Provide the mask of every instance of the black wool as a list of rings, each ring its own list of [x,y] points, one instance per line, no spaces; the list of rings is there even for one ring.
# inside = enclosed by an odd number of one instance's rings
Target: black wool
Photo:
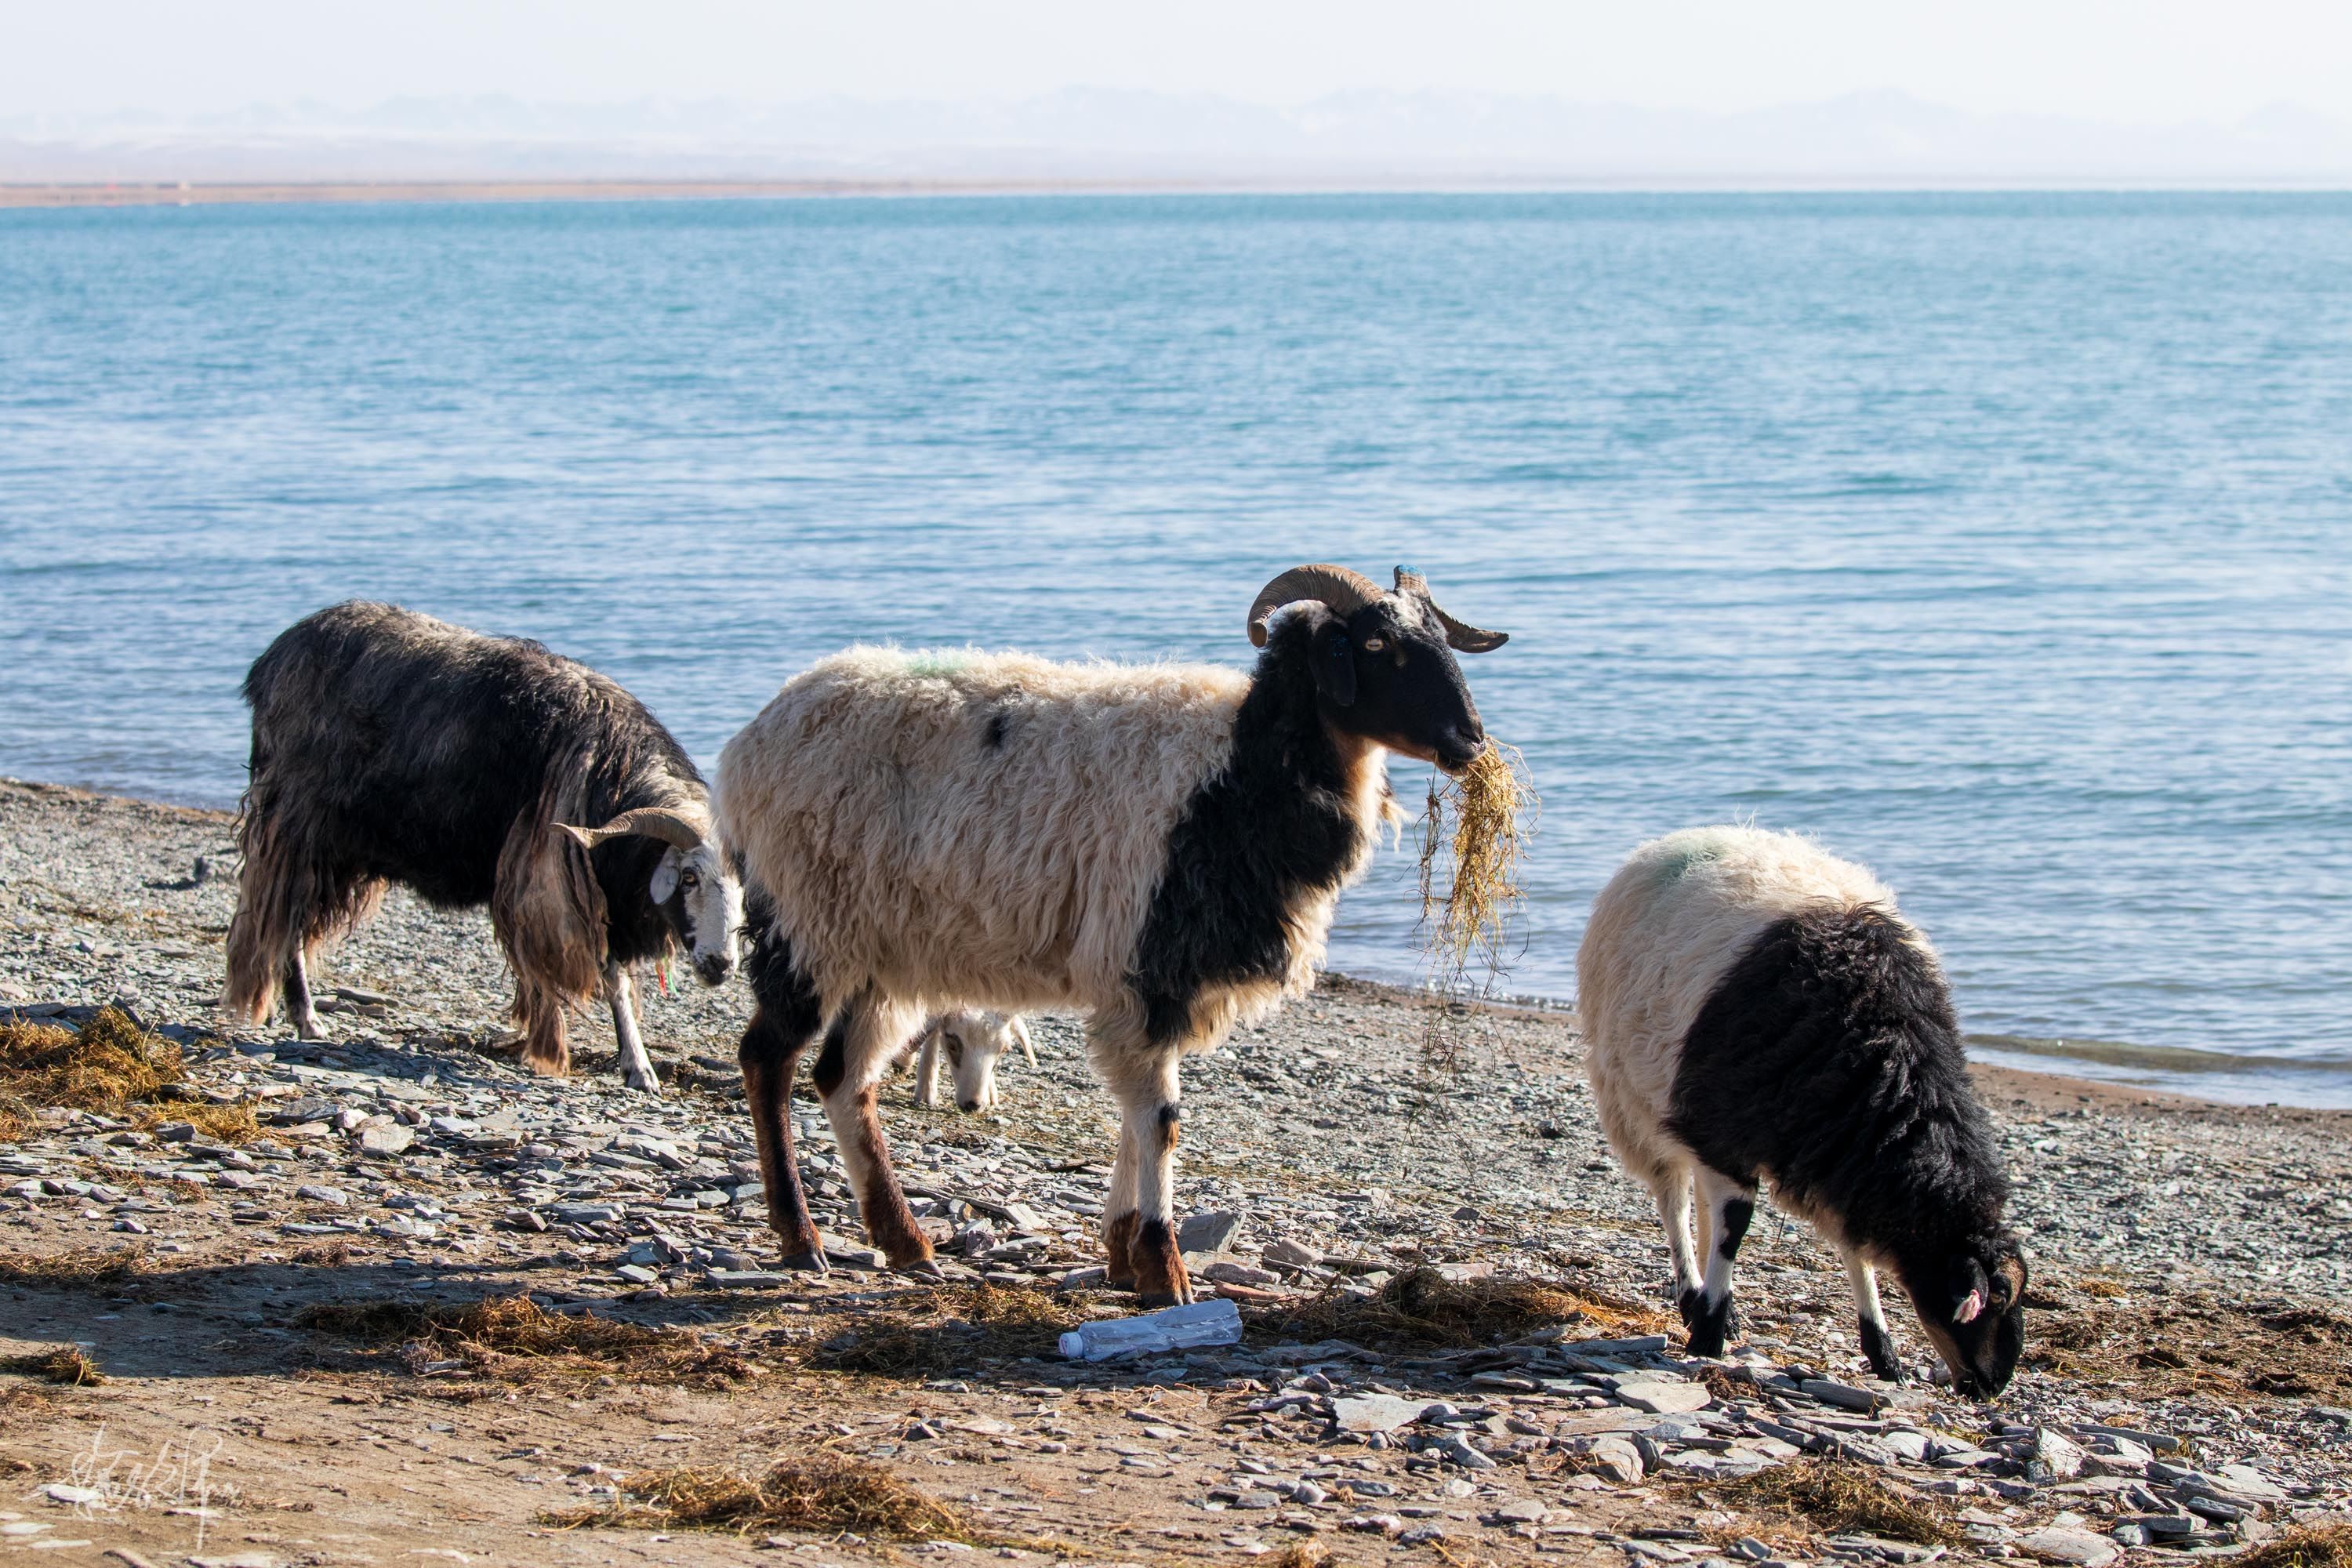
[[[1789,1205],[1837,1218],[1849,1244],[1905,1258],[1969,1250],[1996,1235],[2008,1188],[1987,1117],[1969,1083],[1956,1017],[1940,969],[1901,923],[1870,909],[1784,918],[1764,928],[1718,983],[1685,1035],[1673,1090],[1669,1128],[1705,1164],[1749,1184],[1765,1176]]]
[[[1367,828],[1357,816],[1347,762],[1319,713],[1307,625],[1297,620],[1276,625],[1238,714],[1226,766],[1197,788],[1172,831],[1128,982],[1145,1005],[1148,1035],[1157,1044],[1172,1043],[1190,1035],[1192,1005],[1205,987],[1282,980],[1292,966],[1293,913],[1301,900],[1337,889],[1364,849]]]

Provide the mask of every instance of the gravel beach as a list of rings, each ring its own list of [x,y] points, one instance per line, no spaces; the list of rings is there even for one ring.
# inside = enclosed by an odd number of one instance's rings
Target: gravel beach
[[[2089,1565],[2240,1553],[2295,1529],[2352,1519],[2352,1113],[2224,1106],[1983,1068],[2034,1269],[2025,1371],[1999,1402],[1973,1405],[1926,1376],[1931,1357],[1905,1302],[1892,1323],[1921,1376],[1899,1387],[1868,1379],[1835,1259],[1768,1205],[1740,1259],[1744,1336],[1722,1363],[1681,1358],[1655,1216],[1599,1140],[1572,1016],[1507,1008],[1473,1011],[1335,976],[1268,1024],[1187,1065],[1181,1197],[1194,1270],[1241,1309],[1242,1342],[1087,1365],[1055,1354],[1051,1330],[1134,1310],[1098,1286],[1097,1215],[1116,1121],[1066,1016],[1036,1020],[1037,1069],[1008,1058],[992,1114],[918,1110],[902,1077],[885,1103],[903,1175],[947,1267],[945,1286],[894,1277],[866,1247],[814,1100],[795,1102],[813,1198],[836,1268],[824,1279],[774,1274],[732,1056],[750,999],[741,987],[643,986],[646,1036],[667,1085],[659,1098],[621,1089],[602,1015],[580,1019],[568,1081],[520,1071],[504,1013],[511,987],[480,913],[444,914],[400,891],[316,973],[331,1039],[226,1028],[215,1009],[236,881],[232,819],[223,815],[0,780],[0,1021],[80,1029],[107,1006],[179,1046],[186,1069],[168,1095],[108,1111],[0,1101],[19,1136],[0,1145],[0,1436],[21,1499],[0,1508],[0,1548],[260,1563],[450,1559],[868,1562],[976,1550],[1029,1561],[1239,1560],[1302,1547],[1342,1560],[1753,1562],[2008,1557]],[[650,1480],[677,1470],[751,1476],[810,1455],[874,1462],[964,1520],[963,1535],[749,1517],[698,1531]],[[527,1354],[458,1324],[470,1302],[525,1299],[549,1316],[635,1325],[629,1349]],[[1857,1475],[1934,1526],[1864,1525],[1782,1501],[1759,1477]],[[1398,1321],[1412,1282],[1491,1312],[1447,1334]],[[58,1383],[37,1368],[75,1345],[105,1382]],[[1515,1280],[1543,1285],[1544,1313],[1510,1315]]]

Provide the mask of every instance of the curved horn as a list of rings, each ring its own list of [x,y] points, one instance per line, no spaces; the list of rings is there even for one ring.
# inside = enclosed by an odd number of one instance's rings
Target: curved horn
[[[1424,577],[1418,571],[1403,565],[1395,567],[1396,593],[1418,595],[1444,629],[1449,646],[1457,651],[1477,653],[1492,651],[1508,641],[1508,634],[1487,631],[1473,626],[1452,616],[1433,601]]]
[[[1382,598],[1384,592],[1373,581],[1345,567],[1328,564],[1307,564],[1292,568],[1276,577],[1262,589],[1252,605],[1246,624],[1253,646],[1263,647],[1267,640],[1266,621],[1276,607],[1307,599],[1318,600],[1344,616]]]
[[[683,850],[693,850],[708,841],[709,825],[688,815],[667,807],[645,807],[625,812],[602,826],[591,829],[567,824],[555,825],[589,848],[611,838],[632,834],[655,837]]]

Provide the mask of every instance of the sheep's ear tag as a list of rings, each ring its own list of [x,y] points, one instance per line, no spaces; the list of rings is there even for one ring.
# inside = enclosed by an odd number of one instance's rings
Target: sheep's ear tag
[[[1963,1324],[1973,1321],[1981,1312],[1985,1305],[1985,1297],[1980,1289],[1972,1289],[1955,1310],[1953,1316],[1955,1321]]]

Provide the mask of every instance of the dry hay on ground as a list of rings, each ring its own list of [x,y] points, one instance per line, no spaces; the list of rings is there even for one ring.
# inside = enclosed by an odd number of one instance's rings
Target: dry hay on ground
[[[2274,1541],[2253,1549],[2234,1559],[2234,1568],[2352,1568],[2352,1526],[2339,1525],[2292,1529]]]
[[[1362,1343],[1430,1344],[1465,1348],[1518,1337],[1538,1329],[1562,1325],[1587,1327],[1602,1335],[1661,1331],[1665,1321],[1660,1313],[1606,1294],[1517,1278],[1449,1279],[1436,1268],[1419,1268],[1396,1276],[1367,1298],[1334,1289],[1302,1303],[1270,1308],[1253,1314],[1253,1326],[1263,1332],[1307,1340],[1336,1339]]]
[[[620,1526],[662,1529],[690,1528],[737,1531],[793,1530],[858,1535],[891,1541],[951,1540],[972,1544],[999,1544],[998,1538],[981,1530],[958,1509],[935,1501],[904,1482],[887,1467],[831,1454],[782,1462],[756,1479],[728,1470],[689,1468],[656,1472],[628,1480],[623,1500],[607,1505],[542,1515],[541,1522],[566,1528]]]
[[[1258,1568],[1323,1568],[1324,1564],[1333,1562],[1329,1548],[1319,1542],[1309,1540],[1287,1544],[1257,1560]]]
[[[0,1285],[50,1289],[112,1289],[146,1270],[152,1259],[142,1247],[106,1247],[84,1245],[49,1253],[35,1253],[19,1250],[0,1251]]]
[[[16,1382],[0,1387],[0,1433],[7,1433],[21,1426],[45,1425],[57,1417],[61,1395],[58,1388],[45,1382]]]
[[[303,1310],[294,1321],[315,1331],[378,1345],[402,1344],[412,1370],[422,1371],[442,1361],[456,1361],[470,1374],[510,1381],[541,1374],[617,1373],[638,1382],[716,1387],[755,1375],[758,1369],[740,1354],[683,1330],[651,1326],[586,1313],[550,1312],[527,1296],[517,1295],[452,1305],[385,1299],[320,1303]]]
[[[1024,1287],[1001,1287],[984,1282],[977,1285],[937,1289],[910,1297],[895,1310],[863,1314],[853,1326],[811,1352],[807,1363],[814,1369],[903,1376],[931,1375],[979,1363],[1055,1354],[1059,1334],[1087,1321],[1084,1308],[1070,1299]]]
[[[2141,1397],[2210,1394],[2224,1398],[2260,1396],[2337,1403],[2352,1397],[2352,1318],[2282,1300],[2228,1301],[2208,1297],[2132,1298],[2125,1294],[2054,1286],[2036,1291],[2028,1314],[2027,1365],[2077,1380],[2118,1385]]]
[[[1964,1535],[1937,1504],[1899,1490],[1866,1467],[1850,1461],[1811,1459],[1777,1467],[1727,1483],[1705,1483],[1709,1495],[1734,1508],[1794,1520],[1821,1533],[1856,1532],[1926,1545],[1954,1547],[1966,1543]]]
[[[76,1032],[50,1024],[26,1022],[0,1023],[0,1096],[22,1108],[56,1107],[121,1115],[131,1103],[151,1100],[161,1089],[184,1080],[184,1067],[178,1046],[142,1032],[119,1009],[109,1007],[95,1015]],[[10,1136],[22,1136],[22,1127],[8,1130]]]
[[[91,1386],[102,1384],[108,1381],[92,1358],[78,1345],[64,1345],[39,1352],[10,1357],[0,1363],[0,1370],[37,1378],[51,1384],[73,1386]]]
[[[21,1138],[31,1131],[40,1108],[56,1107],[130,1118],[133,1126],[146,1130],[171,1121],[187,1121],[212,1140],[235,1143],[255,1137],[260,1130],[249,1103],[215,1104],[187,1097],[185,1064],[178,1045],[142,1030],[119,1008],[106,1007],[74,1031],[50,1024],[25,1022],[0,1023],[0,1137]]]

